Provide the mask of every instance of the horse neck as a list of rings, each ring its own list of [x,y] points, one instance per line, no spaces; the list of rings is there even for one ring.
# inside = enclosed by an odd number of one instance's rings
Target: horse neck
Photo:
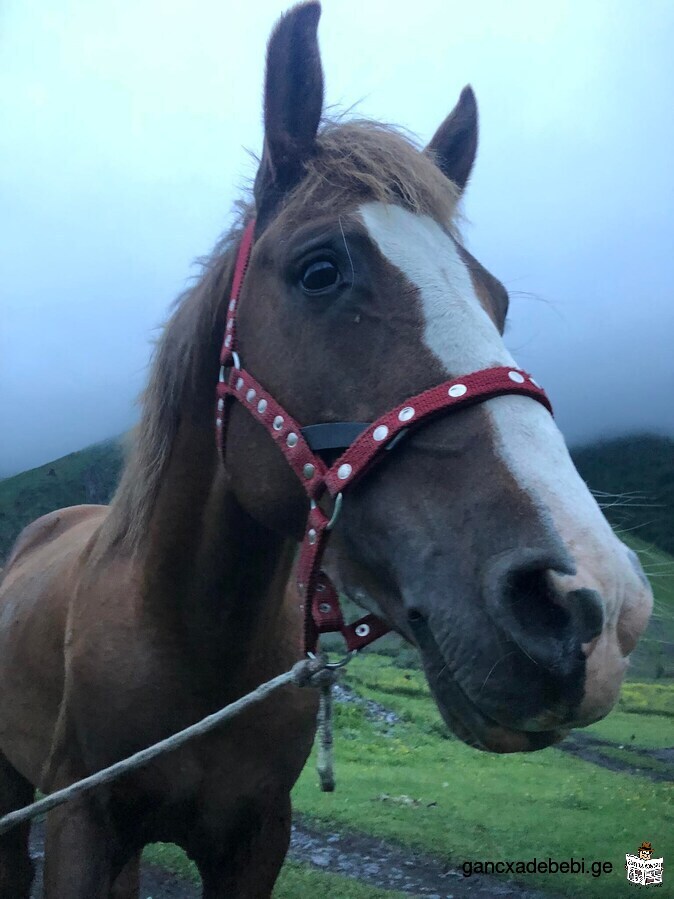
[[[215,449],[211,406],[205,424],[183,419],[174,443],[169,464],[151,517],[143,559],[144,604],[161,622],[161,627],[179,629],[179,639],[209,664],[226,659],[229,668],[238,657],[248,658],[261,652],[287,628],[283,599],[294,555],[294,543],[268,530],[256,522],[243,510],[230,486]]]

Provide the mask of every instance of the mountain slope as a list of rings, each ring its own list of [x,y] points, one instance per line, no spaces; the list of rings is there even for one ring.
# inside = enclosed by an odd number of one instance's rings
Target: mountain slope
[[[674,439],[652,435],[633,435],[580,447],[572,451],[574,461],[582,477],[597,494],[597,498],[611,524],[620,532],[631,532],[674,555]]]
[[[122,447],[118,440],[110,440],[84,449],[42,466],[0,481],[0,565],[6,559],[15,540],[22,528],[41,515],[62,507],[84,503],[108,503],[117,483],[122,464]]]

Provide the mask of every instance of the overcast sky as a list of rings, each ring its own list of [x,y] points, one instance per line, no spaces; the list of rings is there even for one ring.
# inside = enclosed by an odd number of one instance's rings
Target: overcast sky
[[[512,297],[508,347],[548,390],[569,443],[643,428],[674,433],[674,62],[674,4],[669,0],[578,0],[570,2],[490,2],[325,0],[319,32],[329,103],[347,108],[360,99],[359,114],[405,125],[426,142],[468,82],[475,87],[482,117],[479,156],[465,200],[467,247],[508,286]],[[138,414],[133,402],[145,380],[151,344],[172,300],[194,273],[191,260],[208,251],[230,220],[231,205],[253,168],[244,148],[260,150],[264,47],[282,4],[277,2],[118,0],[0,0],[0,476],[31,467],[127,429]]]

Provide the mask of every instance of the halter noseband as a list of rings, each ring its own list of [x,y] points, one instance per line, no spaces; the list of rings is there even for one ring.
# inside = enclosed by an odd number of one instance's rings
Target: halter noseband
[[[385,622],[370,613],[349,626],[344,622],[336,589],[320,567],[329,534],[339,514],[344,494],[396,445],[405,432],[438,416],[506,394],[524,395],[537,401],[553,412],[544,390],[525,372],[516,368],[496,367],[480,370],[429,389],[410,398],[372,423],[350,422],[317,424],[303,427],[242,367],[236,348],[236,315],[242,286],[252,248],[255,223],[252,219],[245,228],[238,251],[220,360],[221,366],[217,387],[216,434],[219,451],[224,462],[226,418],[230,398],[238,401],[267,431],[276,443],[301,483],[311,503],[300,552],[297,579],[304,606],[304,651],[315,653],[320,633],[342,632],[349,652],[358,651],[391,629]],[[338,448],[345,451],[329,468],[316,453],[321,450]],[[326,492],[334,499],[333,513],[329,517],[317,503]]]

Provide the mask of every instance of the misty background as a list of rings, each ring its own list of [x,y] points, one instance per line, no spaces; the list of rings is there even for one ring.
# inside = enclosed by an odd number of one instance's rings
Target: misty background
[[[419,0],[409,5],[373,0],[325,0],[319,31],[329,104],[344,109],[360,100],[355,113],[406,126],[426,142],[469,82],[477,92],[481,121],[479,157],[464,202],[466,245],[512,293],[507,346],[549,391],[560,427],[571,444],[637,430],[674,434],[674,167],[673,163],[674,5],[669,0],[456,3]],[[255,171],[246,149],[261,151],[261,105],[265,43],[283,4],[261,0],[256,3],[58,0],[35,3],[2,0],[0,18],[0,477],[32,467],[125,430],[137,419],[135,400],[145,381],[152,345],[175,297],[198,271],[191,262],[209,250],[231,221],[231,205]]]

